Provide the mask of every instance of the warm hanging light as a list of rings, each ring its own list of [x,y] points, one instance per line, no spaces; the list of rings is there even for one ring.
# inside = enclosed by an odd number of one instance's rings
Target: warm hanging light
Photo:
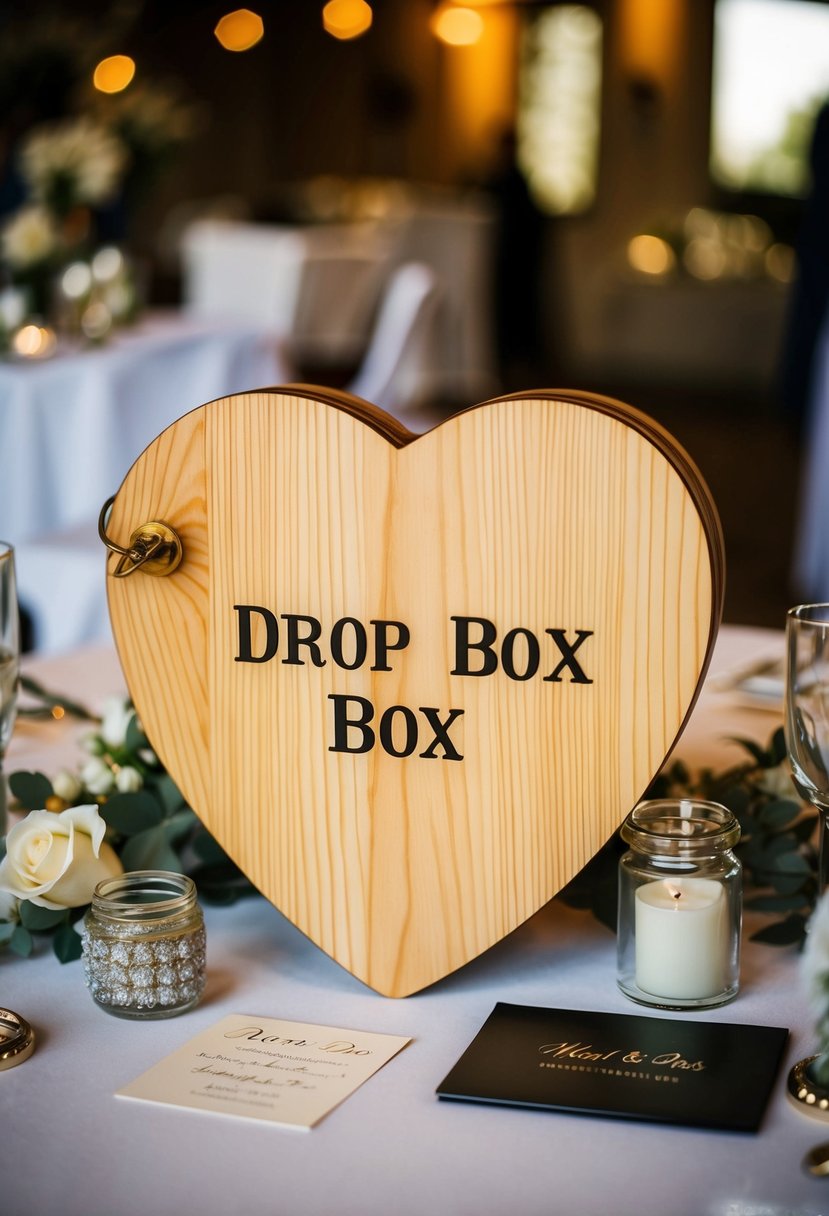
[[[361,35],[371,27],[373,19],[373,12],[366,0],[329,0],[322,12],[324,30],[339,40],[351,40]]]
[[[675,255],[669,244],[661,238],[648,234],[640,234],[630,240],[627,247],[628,261],[632,268],[643,274],[658,277],[668,274],[675,267]]]
[[[264,37],[264,22],[259,15],[247,9],[240,9],[229,13],[222,17],[216,26],[214,32],[216,38],[224,49],[234,52],[243,52],[255,46]]]
[[[478,42],[482,36],[484,24],[481,14],[474,9],[447,3],[436,10],[431,21],[431,28],[435,36],[445,43],[452,46],[470,46]]]
[[[134,60],[130,56],[120,54],[105,58],[97,64],[93,74],[93,84],[96,89],[107,94],[113,94],[123,91],[130,83],[135,75],[136,67]]]

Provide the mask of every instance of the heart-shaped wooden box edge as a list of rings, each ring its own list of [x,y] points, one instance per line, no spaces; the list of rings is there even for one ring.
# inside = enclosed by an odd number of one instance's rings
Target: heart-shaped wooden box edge
[[[531,401],[568,403],[593,410],[619,421],[646,439],[677,472],[696,510],[705,535],[711,570],[710,618],[707,635],[707,644],[692,697],[664,756],[669,755],[695,703],[710,660],[722,604],[724,573],[722,537],[715,507],[699,471],[678,443],[660,426],[640,412],[618,401],[581,392],[544,390],[503,396],[471,407],[445,421],[504,403]],[[410,432],[394,418],[366,402],[329,390],[306,386],[287,386],[262,393],[303,399],[340,410],[370,428],[396,448],[404,448],[425,437]],[[117,589],[110,578],[110,601],[116,638],[130,688],[159,753],[171,770],[164,737],[153,730],[155,714],[144,689],[152,681],[151,645],[141,654],[125,655],[116,618],[124,605],[115,606],[123,587]],[[449,967],[439,966],[423,981],[401,988],[396,978],[379,978],[367,968],[353,965],[353,961],[302,923],[299,927],[341,964],[381,992],[402,996],[450,973],[508,933],[536,910],[534,906],[491,940]],[[142,522],[133,511],[134,501],[127,512],[120,490],[113,512],[111,527],[116,538],[128,536],[132,526]],[[164,513],[162,503],[165,493],[163,480],[155,497],[144,495],[143,508],[149,517]],[[207,407],[200,407],[173,425],[186,427],[199,419]],[[151,599],[165,580],[151,580],[137,574],[134,578],[145,583]],[[201,792],[185,781],[185,794],[198,811]],[[129,482],[135,469],[165,436],[160,436],[134,465],[123,486]],[[175,701],[167,703],[165,714],[168,721],[177,715]],[[186,541],[185,546],[192,556],[200,557],[198,541],[194,548]],[[156,624],[163,624],[164,613],[152,616]],[[198,680],[189,690],[189,694],[199,695]],[[282,901],[271,893],[269,897],[282,908]],[[175,468],[173,481],[179,480],[179,470]],[[158,461],[154,462],[153,476],[158,472]],[[208,405],[220,405],[224,398]]]

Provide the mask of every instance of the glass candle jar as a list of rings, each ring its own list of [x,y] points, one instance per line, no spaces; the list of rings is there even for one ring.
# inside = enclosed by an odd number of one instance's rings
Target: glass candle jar
[[[197,1005],[205,986],[205,935],[203,918],[192,879],[180,874],[149,870],[126,873],[98,884],[84,922],[83,961],[87,986],[98,1006],[117,1016],[136,1019],[161,1018],[177,1015]]]
[[[628,997],[643,1004],[669,1009],[712,1007],[730,1001],[738,992],[741,921],[741,865],[732,851],[741,831],[735,816],[720,804],[693,799],[646,801],[631,811],[620,832],[629,848],[619,862],[618,947],[618,985]]]

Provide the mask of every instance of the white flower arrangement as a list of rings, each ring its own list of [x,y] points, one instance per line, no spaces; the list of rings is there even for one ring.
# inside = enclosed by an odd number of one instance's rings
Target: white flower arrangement
[[[9,266],[16,270],[24,270],[47,261],[57,249],[59,241],[58,233],[52,214],[45,206],[37,203],[21,207],[2,228],[2,255]]]
[[[121,697],[107,699],[99,729],[82,740],[85,757],[77,775],[62,768],[50,781],[43,773],[19,772],[8,776],[17,811],[28,812],[0,842],[0,945],[25,958],[41,936],[50,936],[55,954],[63,963],[81,957],[81,940],[75,927],[99,880],[126,870],[151,869],[190,873],[204,899],[228,903],[254,890],[199,821],[149,745],[131,704]],[[48,704],[57,701],[41,690]],[[79,716],[91,716],[76,706]]]
[[[78,205],[97,205],[109,201],[116,192],[127,164],[126,148],[118,137],[103,126],[85,117],[81,117],[52,126],[38,128],[27,139],[21,153],[22,170],[34,198],[63,210]]]

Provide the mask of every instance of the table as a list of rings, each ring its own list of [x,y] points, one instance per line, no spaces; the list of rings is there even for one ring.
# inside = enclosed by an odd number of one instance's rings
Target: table
[[[829,1183],[801,1174],[798,1164],[809,1147],[829,1138],[829,1129],[790,1107],[783,1092],[786,1069],[813,1048],[812,1026],[797,981],[797,958],[791,953],[745,941],[741,993],[735,1003],[701,1016],[720,1021],[787,1026],[792,1030],[787,1055],[759,1135],[749,1136],[440,1101],[433,1092],[498,1001],[625,1012],[633,1008],[615,988],[615,939],[587,916],[552,902],[507,939],[422,994],[398,1001],[376,996],[326,957],[266,902],[256,898],[229,909],[207,909],[209,978],[205,1001],[187,1016],[165,1022],[129,1023],[98,1011],[85,991],[78,963],[62,967],[47,955],[32,960],[0,959],[1,1000],[34,1023],[41,1039],[32,1060],[0,1076],[5,1166],[1,1204],[4,1216],[120,1216],[237,1213],[241,1216],[357,1215],[522,1216],[608,1216],[816,1216],[829,1210]],[[411,1045],[308,1134],[116,1099],[113,1091],[231,1011],[414,1036]],[[745,709],[711,678],[676,752],[692,762],[726,763],[740,752],[723,737],[743,733],[762,741],[780,721],[774,713]],[[120,682],[114,653],[98,651],[32,663],[33,674],[92,703]],[[11,765],[53,769],[72,760],[72,728],[21,724],[12,743]],[[712,677],[748,660],[783,652],[782,633],[724,628],[712,664]]]
[[[196,320],[171,312],[152,314],[102,347],[77,350],[48,360],[0,364],[0,451],[4,455],[0,485],[0,536],[15,544],[96,519],[104,500],[115,492],[132,463],[155,437],[181,415],[207,401],[229,393],[278,384],[288,378],[275,336],[263,323]]]
[[[130,466],[157,435],[183,414],[205,402],[230,393],[274,385],[293,378],[274,332],[262,322],[195,319],[172,312],[148,314],[136,327],[119,333],[105,348],[75,350],[42,362],[0,363],[0,536],[15,545],[20,600],[33,616],[37,649],[56,652],[110,637],[104,591],[104,552],[97,535],[97,517],[106,498],[115,493]]]

